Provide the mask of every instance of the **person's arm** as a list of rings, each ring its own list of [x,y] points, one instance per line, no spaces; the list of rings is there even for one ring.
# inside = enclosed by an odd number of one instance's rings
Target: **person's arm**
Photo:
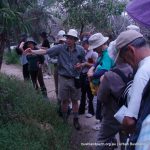
[[[103,74],[109,70],[103,69],[100,70],[93,73],[93,77],[91,78],[99,78],[103,75],[105,75]]]
[[[98,54],[95,52],[93,52],[91,60],[93,61],[91,62],[87,62],[89,61],[82,63],[82,67],[86,67],[90,68],[91,67],[95,64],[98,57]]]
[[[29,48],[24,51],[27,53],[35,54],[39,55],[43,55],[48,54],[50,58],[51,57],[58,56],[61,49],[62,48],[61,45],[57,45],[51,48],[47,49],[31,50],[30,48]]]
[[[110,70],[113,65],[113,61],[112,60],[108,55],[109,54],[105,54],[102,59],[100,63],[99,63],[97,67],[99,68],[97,70],[105,69],[106,70]]]
[[[126,112],[126,116],[133,117],[136,119],[138,118],[139,111],[142,97],[143,91],[147,83],[149,78],[146,79],[144,76],[146,76],[143,74],[146,74],[143,70],[143,73],[141,71],[139,72],[135,75],[131,89],[130,95],[130,99],[128,105],[128,111]]]
[[[40,55],[44,55],[48,52],[47,51],[46,49],[40,49],[38,50],[31,50],[31,53],[34,54]],[[29,52],[30,52],[30,51],[29,50]]]
[[[107,76],[104,76],[104,77],[100,85],[99,89],[97,93],[97,99],[102,102],[106,102],[109,101],[110,89],[110,84],[108,79]]]
[[[23,47],[25,42],[21,42],[19,46],[19,49],[23,51],[22,52],[24,51]]]
[[[81,48],[80,51],[80,55],[78,57],[79,61],[74,67],[79,70],[85,65],[85,53],[83,48]]]
[[[139,70],[135,76],[134,79],[133,83],[131,88],[130,97],[127,110],[125,114],[125,116],[123,120],[123,126],[128,130],[132,132],[135,128],[136,120],[138,117],[139,112],[142,98],[143,91],[147,83],[149,78],[148,77],[147,73],[143,70]]]
[[[87,74],[90,79],[93,75],[95,67],[93,66],[88,70]]]

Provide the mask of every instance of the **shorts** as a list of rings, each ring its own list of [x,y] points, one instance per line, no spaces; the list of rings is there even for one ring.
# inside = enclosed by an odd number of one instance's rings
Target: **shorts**
[[[68,100],[77,101],[81,99],[81,88],[77,89],[75,86],[74,82],[74,78],[69,78],[69,79],[59,75],[58,78],[58,98],[62,100],[62,101],[64,100]]]

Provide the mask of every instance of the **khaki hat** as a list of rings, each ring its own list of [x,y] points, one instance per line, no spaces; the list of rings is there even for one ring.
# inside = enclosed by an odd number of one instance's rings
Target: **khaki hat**
[[[60,30],[57,35],[57,39],[58,43],[60,41],[66,41],[66,38],[63,36],[66,34],[64,30]]]
[[[134,31],[140,32],[140,28],[138,26],[134,25],[130,25],[125,28],[128,30],[136,30]]]
[[[93,35],[89,38],[88,42],[89,40],[89,48],[87,49],[92,50],[102,45],[107,42],[109,38],[108,37],[104,37],[101,33],[97,33]]]
[[[117,37],[116,42],[116,48],[119,49],[120,49],[127,45],[133,41],[138,38],[142,37],[144,36],[140,33],[134,30],[126,30],[128,31],[121,32],[119,36]]]
[[[58,36],[64,36],[66,34],[64,30],[60,30],[57,35]]]
[[[70,29],[67,34],[63,35],[65,36],[68,37],[66,36],[71,36],[75,38],[77,41],[78,39],[78,32],[74,29]]]

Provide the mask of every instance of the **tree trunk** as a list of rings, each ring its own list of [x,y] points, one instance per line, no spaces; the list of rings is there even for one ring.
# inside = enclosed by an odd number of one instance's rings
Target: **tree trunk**
[[[82,22],[81,26],[80,35],[80,39],[82,36],[83,31],[84,27],[84,24]],[[82,39],[81,38],[81,40],[82,40]]]
[[[5,47],[6,40],[5,36],[6,38],[5,34],[6,35],[5,33],[1,33],[0,36],[0,70],[1,70],[3,58],[4,51]]]

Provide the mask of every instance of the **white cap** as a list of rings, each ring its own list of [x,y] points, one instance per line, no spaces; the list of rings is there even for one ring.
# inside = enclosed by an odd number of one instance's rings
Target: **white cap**
[[[89,38],[88,42],[89,40],[89,48],[87,49],[92,50],[102,45],[107,42],[109,38],[108,37],[104,37],[101,33],[97,33],[93,35]]]

